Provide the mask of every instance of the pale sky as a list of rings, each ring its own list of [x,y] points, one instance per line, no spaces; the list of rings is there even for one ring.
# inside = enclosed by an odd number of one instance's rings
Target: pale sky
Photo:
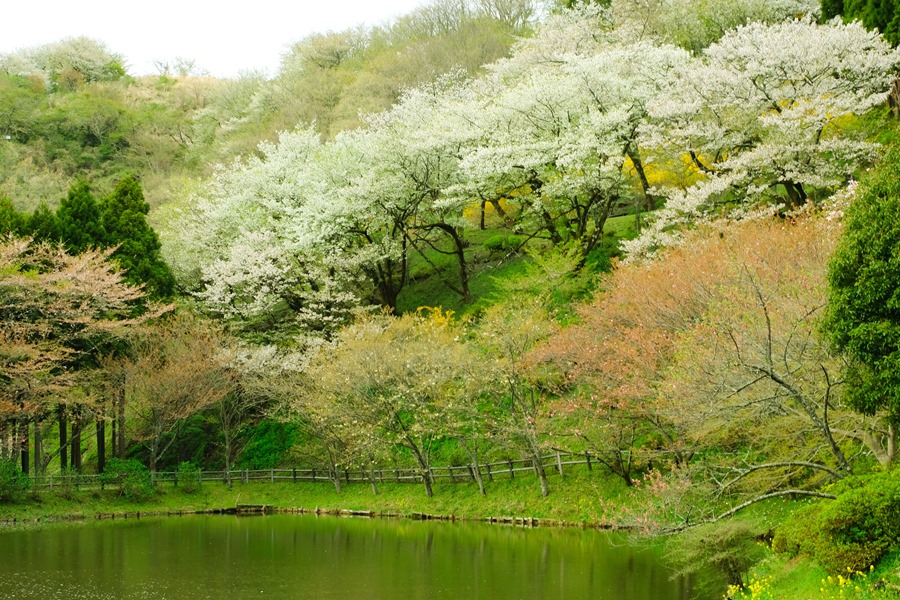
[[[125,56],[127,71],[133,75],[154,74],[154,60],[173,62],[176,57],[191,59],[213,76],[230,77],[246,70],[265,69],[270,76],[276,73],[280,57],[290,44],[314,32],[338,31],[360,24],[378,24],[407,13],[427,0],[154,0],[139,2],[104,0],[0,0],[0,54],[36,46],[70,37],[85,36],[104,42],[111,51]]]

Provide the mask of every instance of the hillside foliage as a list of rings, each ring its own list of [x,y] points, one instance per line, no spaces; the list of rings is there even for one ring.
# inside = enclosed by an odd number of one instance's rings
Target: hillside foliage
[[[159,76],[135,78],[124,72],[122,57],[83,37],[0,57],[0,460],[10,487],[0,499],[18,499],[25,488],[15,469],[35,474],[106,469],[197,469],[307,464],[322,471],[341,494],[349,468],[364,471],[378,494],[377,468],[413,468],[431,497],[434,468],[518,459],[532,465],[535,495],[554,496],[541,456],[549,452],[589,453],[628,496],[623,505],[607,502],[595,520],[659,533],[719,521],[768,498],[841,498],[820,516],[799,512],[779,541],[784,551],[815,556],[832,570],[844,556],[881,558],[892,542],[846,532],[894,514],[855,491],[858,481],[897,463],[897,154],[875,141],[890,142],[898,129],[885,106],[900,60],[887,37],[848,17],[856,4],[797,0],[621,0],[548,4],[519,0],[437,0],[390,24],[310,36],[293,44],[276,74],[246,73],[231,81],[208,78],[190,60],[160,65]],[[723,537],[721,563],[751,542],[749,529],[737,525]],[[491,493],[478,468],[471,469],[479,495]],[[747,567],[745,559],[728,568],[736,585]],[[817,529],[808,542],[796,538],[809,522]]]

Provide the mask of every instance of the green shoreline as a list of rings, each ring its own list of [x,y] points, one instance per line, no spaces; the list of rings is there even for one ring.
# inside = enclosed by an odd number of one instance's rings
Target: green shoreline
[[[379,494],[375,495],[367,484],[346,485],[339,495],[329,483],[264,483],[204,484],[193,493],[186,493],[180,488],[166,486],[147,499],[138,501],[119,496],[112,490],[75,490],[61,496],[58,492],[32,492],[22,502],[0,504],[0,524],[67,519],[89,519],[99,515],[203,513],[228,510],[241,505],[267,505],[277,511],[334,512],[361,512],[410,518],[416,515],[441,516],[453,520],[528,519],[545,525],[610,528],[603,518],[605,501],[624,502],[624,485],[595,474],[586,473],[551,479],[551,496],[541,497],[537,480],[523,477],[489,484],[487,496],[481,496],[474,484],[436,484],[434,496],[429,498],[419,485],[385,483],[379,486]]]
[[[377,495],[365,484],[346,485],[340,495],[327,483],[264,483],[204,484],[192,494],[168,485],[145,501],[134,501],[118,496],[111,490],[80,490],[63,497],[56,492],[32,493],[18,504],[0,504],[0,531],[22,528],[39,528],[66,521],[90,522],[100,519],[125,519],[214,514],[235,510],[239,506],[266,506],[276,513],[313,514],[414,519],[443,518],[448,521],[476,521],[528,527],[572,527],[611,530],[605,511],[617,506],[626,511],[634,497],[629,489],[614,478],[601,475],[594,471],[551,478],[551,495],[541,498],[537,479],[521,477],[511,480],[497,480],[487,485],[487,496],[482,497],[474,483],[436,484],[433,497],[427,497],[422,486],[410,484],[382,484]],[[827,574],[809,559],[789,559],[766,550],[766,557],[749,571],[746,581],[757,586],[758,593],[736,596],[742,598],[782,600],[832,598],[859,600],[900,598],[894,587],[900,580],[900,551],[891,554],[859,583],[859,591],[834,584],[825,585]],[[738,518],[762,532],[776,528],[802,501],[774,500],[746,509]],[[886,587],[874,589],[878,581],[886,582]]]

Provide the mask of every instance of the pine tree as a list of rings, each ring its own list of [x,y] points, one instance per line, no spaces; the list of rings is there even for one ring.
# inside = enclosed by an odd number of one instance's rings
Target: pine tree
[[[163,298],[171,296],[174,286],[174,280],[168,265],[161,259],[159,238],[156,233],[146,222],[149,206],[144,197],[140,182],[130,174],[120,181],[111,195],[104,200],[101,209],[101,221],[106,235],[104,245],[109,246],[120,245],[112,256],[126,272],[126,278],[130,283],[145,283],[150,297]]]
[[[41,202],[38,206],[27,219],[24,226],[25,233],[37,241],[41,241],[56,242],[60,240],[60,234],[58,221],[56,216],[45,203]]]
[[[71,187],[66,197],[62,199],[56,214],[60,239],[71,254],[78,254],[90,248],[99,248],[104,246],[105,236],[101,222],[99,206],[91,193],[89,185],[85,180],[80,180]]]
[[[21,235],[24,227],[24,218],[14,207],[11,200],[7,198],[0,197],[0,236],[5,236],[11,234],[15,236]]]

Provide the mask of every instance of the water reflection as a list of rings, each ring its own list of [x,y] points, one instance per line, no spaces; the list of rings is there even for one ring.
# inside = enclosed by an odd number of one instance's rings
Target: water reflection
[[[52,600],[56,598],[138,599],[301,598],[332,599],[530,599],[688,600],[693,593],[690,579],[671,579],[658,550],[626,544],[624,539],[594,531],[514,528],[468,523],[433,523],[398,520],[341,519],[306,516],[278,515],[248,518],[207,516],[68,524],[30,531],[0,532],[0,598]]]

